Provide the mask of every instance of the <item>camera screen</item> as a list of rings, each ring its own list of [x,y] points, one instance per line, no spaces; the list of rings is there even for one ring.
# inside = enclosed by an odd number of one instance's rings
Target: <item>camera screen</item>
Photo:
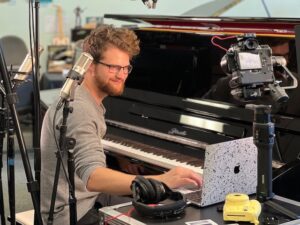
[[[238,55],[240,67],[241,70],[259,69],[263,68],[262,67],[262,66],[259,54],[257,54],[246,52],[240,52]]]

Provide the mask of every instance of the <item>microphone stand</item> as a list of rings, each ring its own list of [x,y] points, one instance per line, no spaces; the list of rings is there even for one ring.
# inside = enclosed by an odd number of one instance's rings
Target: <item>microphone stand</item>
[[[39,83],[40,73],[39,66],[40,68],[39,57],[39,45],[40,47],[39,38],[39,12],[40,0],[34,0],[35,16],[35,23],[34,52],[34,56],[35,61],[33,77],[33,113],[34,117],[33,124],[33,139],[34,163],[35,179],[38,185],[37,195],[38,199],[37,200],[40,205],[40,175],[41,167],[40,144],[41,122],[40,99],[40,92]],[[34,224],[36,225],[40,224],[38,216],[39,211],[34,211]]]
[[[74,180],[75,170],[73,150],[71,150],[75,147],[76,141],[75,139],[66,136],[67,130],[67,121],[69,113],[72,113],[73,108],[69,106],[70,102],[75,98],[71,97],[70,99],[66,99],[62,100],[63,102],[59,101],[57,109],[58,111],[62,102],[63,106],[63,117],[61,126],[59,128],[60,132],[59,143],[59,148],[57,152],[56,151],[57,160],[53,188],[51,199],[50,209],[49,214],[48,221],[47,225],[53,224],[53,216],[55,203],[58,184],[60,169],[62,162],[63,155],[65,155],[68,151],[68,177],[63,165],[63,169],[69,184],[69,197],[70,225],[76,225],[77,221],[77,212],[76,203],[77,201],[75,195],[75,184]]]
[[[4,92],[1,96],[0,94],[1,101],[0,114],[0,208],[1,224],[4,225],[6,224],[5,219],[4,203],[3,190],[2,179],[3,157],[3,146],[5,135],[6,120],[5,115],[4,100]]]
[[[272,182],[272,153],[274,142],[275,132],[274,124],[271,120],[271,115],[270,117],[271,109],[271,105],[254,105],[250,104],[245,107],[254,110],[253,133],[253,141],[256,146],[258,151],[257,162],[257,187],[256,196],[258,201],[270,207],[276,211],[281,213],[293,220],[300,218],[300,216],[294,212],[284,207],[273,201],[274,196]]]
[[[14,134],[14,124],[11,115],[8,115],[8,125],[7,134],[8,132],[7,141],[7,168],[8,188],[9,201],[10,215],[10,223],[12,224],[16,224],[16,217],[15,212],[16,214],[15,205],[15,155]]]
[[[10,219],[9,219],[11,224],[16,224],[16,220],[15,197],[15,150],[14,133],[15,135],[14,129],[14,125],[13,120],[9,112],[7,112],[6,118],[4,114],[4,116],[3,120],[4,130],[7,129],[7,175],[8,183],[7,181],[8,187],[9,211],[10,211]],[[12,89],[13,94],[11,95],[15,95],[15,91],[16,90]]]
[[[70,71],[67,77],[67,79],[60,93],[60,99],[56,107],[53,122],[53,129],[59,129],[60,129],[59,146],[57,146],[58,150],[56,153],[57,157],[57,161],[55,174],[52,194],[50,207],[48,221],[48,225],[53,223],[53,216],[56,197],[60,168],[60,165],[63,164],[63,154],[67,154],[66,151],[68,151],[68,176],[64,166],[62,165],[64,174],[69,185],[69,198],[70,220],[70,224],[75,225],[77,222],[77,213],[75,193],[75,181],[74,183],[75,170],[73,150],[72,150],[77,142],[74,138],[66,137],[67,129],[67,120],[68,116],[73,110],[73,108],[69,106],[69,103],[74,100],[75,90],[78,85],[80,85],[83,79],[83,75],[93,61],[93,57],[87,53],[82,53],[77,62]],[[61,127],[55,128],[55,122],[56,114],[60,109],[64,104],[63,113],[63,117]],[[55,130],[52,131],[55,133]]]
[[[35,43],[34,47],[35,55],[35,71],[35,75],[33,81],[33,104],[34,114],[35,116],[33,122],[33,141],[34,159],[34,163],[35,177],[39,184],[40,182],[40,161],[41,163],[40,154],[40,144],[41,122],[40,101],[39,80],[40,74],[39,65],[40,67],[39,58],[39,9],[39,1],[35,0],[35,36]]]
[[[0,46],[0,72],[2,75],[3,83],[6,95],[6,100],[8,104],[13,123],[14,124],[17,138],[20,149],[21,154],[25,172],[28,183],[27,182],[28,190],[31,194],[33,204],[35,211],[37,215],[37,221],[39,225],[42,225],[42,220],[40,212],[40,208],[38,198],[38,184],[33,178],[29,160],[28,157],[23,135],[21,131],[20,125],[17,113],[15,104],[16,102],[16,94],[12,92],[11,84],[6,65],[2,49]]]
[[[12,224],[16,224],[16,212],[15,201],[16,203],[15,196],[15,147],[14,134],[15,136],[14,123],[12,117],[8,111],[7,116],[7,169],[8,189],[9,204],[10,214],[10,223]],[[12,90],[13,95],[16,95],[16,91],[13,87]]]

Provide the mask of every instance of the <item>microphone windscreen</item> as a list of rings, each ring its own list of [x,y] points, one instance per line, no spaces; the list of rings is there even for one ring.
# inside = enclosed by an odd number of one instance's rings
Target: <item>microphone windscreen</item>
[[[32,70],[32,65],[36,64],[35,63],[35,61],[32,57],[30,53],[28,53],[20,66],[18,72],[20,72],[16,74],[13,79],[19,81],[25,81],[28,76],[28,75]],[[41,54],[44,49],[42,48],[44,47],[40,47],[39,50],[39,55]]]
[[[80,74],[81,75],[82,75],[86,72],[93,60],[93,58],[89,53],[83,52],[78,59],[73,67],[73,69],[72,70]]]
[[[93,61],[93,58],[89,53],[83,52],[78,59],[73,67],[70,71],[64,84],[61,90],[60,95],[62,99],[66,99],[70,97],[72,92],[74,88],[75,90],[76,85],[80,85],[84,78],[84,75]]]

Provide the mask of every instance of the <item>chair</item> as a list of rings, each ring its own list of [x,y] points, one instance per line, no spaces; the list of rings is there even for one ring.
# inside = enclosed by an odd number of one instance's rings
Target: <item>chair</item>
[[[20,38],[16,36],[14,36],[8,35],[10,36],[5,36],[0,39],[0,43],[4,54],[4,56],[7,66],[13,65],[14,66],[19,67],[24,59],[28,51],[27,47],[24,41]]]

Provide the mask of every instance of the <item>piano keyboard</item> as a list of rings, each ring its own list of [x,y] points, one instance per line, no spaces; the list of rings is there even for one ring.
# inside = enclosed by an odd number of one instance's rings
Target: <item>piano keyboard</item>
[[[120,137],[116,137],[108,134],[102,141],[103,146],[105,150],[111,152],[126,156],[141,161],[158,166],[163,168],[170,169],[177,166],[188,168],[199,174],[203,174],[203,167],[204,161],[201,159],[197,159],[194,157],[175,152],[168,151],[168,150],[136,142],[125,139],[120,139]]]

